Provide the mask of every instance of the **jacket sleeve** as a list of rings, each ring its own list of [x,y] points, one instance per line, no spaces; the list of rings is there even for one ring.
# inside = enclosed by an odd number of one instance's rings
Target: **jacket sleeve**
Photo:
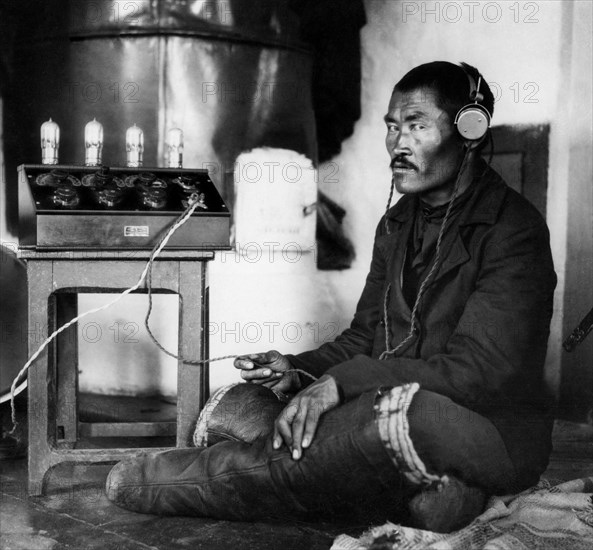
[[[348,360],[359,354],[371,355],[376,327],[381,315],[380,305],[385,282],[386,262],[377,244],[377,237],[381,234],[383,226],[383,218],[377,227],[371,263],[362,294],[359,300],[353,320],[349,328],[344,331],[332,342],[325,343],[317,349],[296,355],[286,355],[292,366],[306,371],[317,377],[321,376],[331,367]],[[301,377],[303,385],[309,384],[312,380]]]
[[[486,240],[481,252],[483,258],[475,287],[442,351],[426,359],[401,357],[382,361],[360,356],[332,367],[326,372],[336,379],[346,400],[381,386],[394,386],[417,381],[422,388],[442,394],[465,406],[475,408],[476,404],[507,399],[515,403],[517,394],[529,392],[530,382],[541,380],[547,344],[556,277],[553,268],[547,227],[543,221],[534,225],[519,224],[501,229],[495,226],[491,238]],[[534,387],[534,396],[539,391]]]

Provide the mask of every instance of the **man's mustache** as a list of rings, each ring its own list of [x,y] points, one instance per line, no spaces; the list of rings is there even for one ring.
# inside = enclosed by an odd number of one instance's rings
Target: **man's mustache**
[[[390,164],[390,168],[393,169],[397,166],[399,167],[411,169],[418,170],[418,167],[414,164],[403,157],[395,157],[391,160]]]

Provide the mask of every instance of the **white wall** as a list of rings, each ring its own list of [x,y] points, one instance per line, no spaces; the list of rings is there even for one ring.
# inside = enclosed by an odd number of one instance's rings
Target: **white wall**
[[[263,351],[276,347],[286,353],[304,351],[339,333],[335,322],[320,326],[316,324],[323,310],[332,318],[333,304],[327,302],[316,281],[315,244],[315,215],[303,215],[303,208],[315,202],[317,191],[314,171],[310,160],[292,151],[264,148],[243,154],[237,161],[235,173],[235,219],[236,249],[217,253],[215,260],[208,263],[210,286],[209,336],[211,358],[230,355]],[[150,340],[143,324],[147,306],[146,295],[130,296],[113,308],[88,317],[79,323],[80,390],[113,394],[161,393],[174,396],[176,389],[176,361],[161,353]],[[168,351],[177,353],[178,300],[166,295],[155,295],[151,320],[151,329]],[[210,363],[212,389],[239,379],[238,371],[232,367],[232,359]],[[99,306],[113,296],[103,294],[79,295],[80,312]],[[196,165],[197,160],[188,158],[188,165]]]
[[[564,352],[560,342],[569,335],[593,305],[593,165],[593,119],[592,114],[593,82],[592,41],[591,22],[593,18],[593,3],[583,1],[564,4],[562,22],[562,87],[558,95],[558,106],[551,134],[550,179],[554,182],[548,200],[553,249],[557,252],[557,264],[565,269],[558,270],[564,292],[556,294],[556,309],[559,313],[553,322],[549,359],[550,365],[555,366],[555,383],[561,379],[560,403],[562,412],[567,418],[590,422],[593,417],[593,340],[590,336],[571,353]]]
[[[557,167],[566,162],[561,145],[564,134],[572,123],[563,117],[570,97],[562,96],[560,87],[570,49],[561,23],[567,2],[546,1],[534,2],[481,2],[474,10],[472,23],[469,2],[421,2],[366,0],[368,23],[362,31],[363,70],[362,91],[362,116],[352,137],[344,144],[342,154],[333,160],[339,165],[340,174],[339,183],[322,184],[321,188],[347,209],[347,231],[356,246],[357,258],[354,268],[347,272],[331,275],[331,291],[348,315],[354,310],[359,288],[370,263],[371,244],[376,222],[384,210],[389,184],[388,157],[384,147],[384,126],[382,122],[393,86],[405,72],[419,64],[435,60],[464,61],[479,68],[493,88],[496,98],[493,124],[551,123],[552,147],[550,159],[548,222],[552,235],[553,253],[559,278],[547,371],[548,380],[556,388],[558,384],[567,216],[566,171]],[[591,115],[585,103],[582,112],[584,119],[579,125],[590,128]],[[584,10],[579,15],[591,31],[591,16]],[[559,123],[563,129],[558,136]]]
[[[552,235],[553,253],[559,278],[547,369],[548,380],[554,388],[558,388],[562,329],[562,319],[567,221],[567,194],[566,149],[562,144],[572,123],[565,112],[570,99],[561,87],[570,50],[571,35],[564,28],[573,24],[573,15],[564,2],[549,1],[531,2],[481,2],[471,10],[471,2],[425,2],[365,0],[368,24],[362,29],[362,115],[351,138],[343,144],[342,153],[319,170],[320,188],[346,208],[345,228],[356,249],[357,257],[351,269],[340,272],[313,272],[315,282],[310,293],[302,296],[311,309],[308,325],[347,328],[354,311],[370,262],[372,242],[376,224],[384,210],[390,183],[387,153],[384,146],[384,116],[393,86],[407,71],[419,64],[435,60],[464,61],[478,67],[491,85],[496,99],[493,124],[528,124],[549,123],[552,128],[549,188],[548,222]],[[590,135],[591,112],[585,104],[582,111],[583,119],[579,123],[585,135]],[[585,27],[591,28],[590,10],[581,9],[577,16]],[[292,343],[274,341],[271,345],[283,351],[295,351]],[[212,373],[213,382],[228,381],[227,374]],[[270,316],[281,309],[281,304],[269,303]],[[214,297],[220,280],[212,275],[211,281]],[[213,302],[213,312],[223,305]],[[316,307],[321,301],[326,307]],[[579,45],[587,50],[587,43]]]
[[[403,10],[410,4],[427,6],[427,10],[442,2],[418,2],[366,0],[368,23],[362,31],[363,52],[362,113],[354,135],[344,144],[342,154],[334,159],[340,169],[339,183],[324,185],[322,180],[322,188],[348,209],[346,221],[349,233],[355,242],[358,258],[355,268],[363,272],[367,269],[371,254],[370,245],[376,222],[383,211],[388,194],[389,182],[388,157],[384,144],[384,126],[382,119],[386,111],[392,88],[399,78],[416,65],[433,60],[465,61],[478,67],[489,81],[497,82],[502,91],[495,107],[493,124],[550,122],[556,110],[557,94],[560,71],[560,31],[558,23],[561,13],[561,2],[539,2],[538,24],[512,23],[513,11],[507,10],[499,23],[488,23],[476,14],[474,24],[463,20],[458,23],[435,22],[434,17],[425,14],[424,21],[421,14],[405,16]],[[522,87],[531,81],[538,86],[537,103],[515,103],[514,93],[509,88],[516,82]],[[343,275],[351,278],[353,271]]]
[[[478,67],[493,86],[498,97],[494,117],[494,124],[551,123],[551,139],[548,217],[559,284],[547,376],[554,385],[559,381],[558,373],[568,211],[566,185],[568,170],[564,141],[572,123],[567,117],[566,104],[573,98],[564,96],[560,87],[573,48],[571,30],[576,18],[589,30],[589,42],[573,46],[590,50],[591,9],[581,7],[589,1],[581,2],[576,14],[561,1],[481,2],[470,11],[473,2],[411,2],[400,0],[365,0],[368,23],[362,30],[362,116],[356,125],[354,135],[344,143],[342,153],[320,169],[318,175],[320,188],[346,208],[345,231],[355,245],[357,256],[352,268],[341,272],[320,272],[315,269],[313,254],[304,255],[298,263],[287,261],[280,255],[268,256],[255,263],[227,254],[219,256],[210,269],[211,305],[211,356],[276,348],[284,352],[296,352],[316,346],[349,324],[368,269],[375,226],[384,210],[389,188],[388,156],[384,148],[384,116],[393,85],[408,70],[421,63],[436,60],[465,61]],[[238,378],[229,360],[211,366],[212,388]],[[149,384],[159,380],[165,392],[171,391],[174,368],[159,360],[152,368],[166,371],[166,375],[148,375]],[[581,131],[590,136],[591,111],[584,104],[581,114]],[[301,338],[285,327],[294,322],[301,328]],[[251,322],[261,323],[261,337],[256,337],[255,327],[244,327]],[[103,364],[94,351],[87,356]],[[97,389],[98,379],[90,383],[90,389]],[[234,323],[240,323],[238,334]]]

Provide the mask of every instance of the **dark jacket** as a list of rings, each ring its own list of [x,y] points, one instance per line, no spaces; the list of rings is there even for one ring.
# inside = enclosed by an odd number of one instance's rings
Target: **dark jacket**
[[[409,331],[411,311],[402,294],[400,280],[408,236],[414,220],[416,199],[408,194],[386,213],[390,231],[387,235],[383,218],[377,228],[370,271],[351,326],[333,342],[325,344],[316,350],[289,357],[291,364],[318,376],[327,373],[336,379],[346,400],[381,386],[394,386],[417,381],[423,389],[441,394],[491,420],[499,431],[518,471],[528,484],[535,482],[546,466],[551,448],[552,399],[545,387],[543,373],[556,280],[549,244],[549,233],[544,219],[528,201],[507,186],[496,172],[487,167],[482,177],[473,183],[476,189],[443,237],[442,263],[422,300],[418,314],[417,335],[408,347],[394,359],[378,360],[385,347],[383,304],[387,283],[391,281],[388,319],[392,348],[403,340]]]

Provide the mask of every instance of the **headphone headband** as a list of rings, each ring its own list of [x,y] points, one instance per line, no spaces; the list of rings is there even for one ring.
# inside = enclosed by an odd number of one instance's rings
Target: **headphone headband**
[[[481,75],[479,75],[477,85],[474,79],[470,74],[466,72],[469,81],[470,87],[470,91],[469,98],[476,103],[483,101],[484,97],[480,90],[479,92],[482,79]]]

